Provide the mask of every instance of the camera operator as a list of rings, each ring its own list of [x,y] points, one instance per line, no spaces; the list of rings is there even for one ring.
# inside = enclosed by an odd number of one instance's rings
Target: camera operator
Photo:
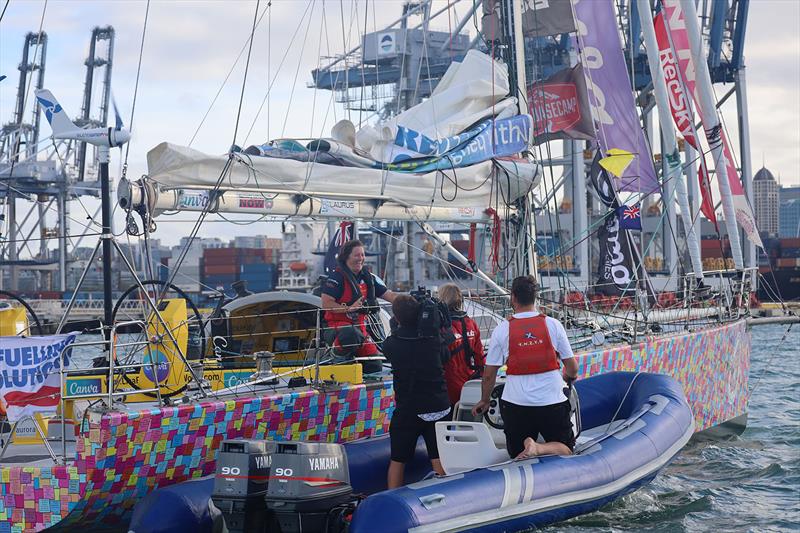
[[[338,267],[323,284],[321,297],[322,307],[325,311],[324,319],[326,323],[325,337],[327,342],[332,343],[337,356],[357,359],[380,355],[380,351],[367,332],[367,314],[379,311],[377,298],[392,302],[398,294],[389,290],[374,277],[364,266],[366,256],[364,246],[359,240],[355,239],[345,243],[337,257]],[[382,371],[381,361],[368,361],[362,361],[364,374]]]
[[[396,488],[403,484],[405,464],[413,459],[419,435],[423,437],[433,469],[439,474],[444,474],[439,458],[435,429],[435,422],[444,418],[451,411],[443,369],[446,357],[441,349],[441,335],[420,336],[419,319],[423,305],[412,296],[399,294],[395,297],[391,307],[399,327],[384,341],[384,354],[391,363],[394,377],[394,392],[395,406],[390,425],[391,460],[388,472],[388,488]]]

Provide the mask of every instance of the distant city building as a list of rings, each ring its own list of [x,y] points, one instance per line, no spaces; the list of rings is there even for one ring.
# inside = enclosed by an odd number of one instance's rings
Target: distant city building
[[[762,233],[773,236],[778,234],[779,226],[779,186],[772,173],[764,167],[755,174],[753,182],[754,205],[756,221],[759,229]]]
[[[800,237],[800,197],[788,200],[782,200],[780,206],[780,219],[779,238],[793,238]]]
[[[800,186],[785,187],[781,186],[779,196],[781,202],[792,200],[800,200]]]

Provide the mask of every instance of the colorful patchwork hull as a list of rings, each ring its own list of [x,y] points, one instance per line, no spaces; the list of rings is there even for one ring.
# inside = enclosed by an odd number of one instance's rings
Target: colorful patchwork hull
[[[279,440],[316,440],[343,442],[386,433],[393,404],[391,382],[369,386],[359,385],[324,393],[313,391],[197,404],[127,413],[108,413],[78,437],[76,462],[70,466],[39,467],[7,466],[0,467],[0,532],[35,531],[57,524],[101,523],[124,526],[135,503],[154,488],[214,473],[217,451],[222,440],[230,438],[265,438]],[[696,431],[708,429],[745,414],[749,368],[750,338],[744,321],[696,332],[648,338],[642,343],[580,354],[581,377],[612,371],[644,371],[671,375],[681,383],[694,414]]]

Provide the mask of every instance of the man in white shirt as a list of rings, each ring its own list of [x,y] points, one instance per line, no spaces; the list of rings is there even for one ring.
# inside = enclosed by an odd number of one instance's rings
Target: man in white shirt
[[[522,276],[513,280],[511,292],[511,304],[514,314],[510,319],[498,325],[491,336],[482,383],[482,399],[473,409],[473,415],[483,413],[489,406],[490,395],[495,385],[498,370],[502,365],[507,364],[507,377],[500,404],[509,455],[514,459],[541,455],[571,455],[575,444],[570,417],[570,403],[564,394],[565,380],[571,382],[577,378],[578,366],[564,328],[558,320],[539,314],[535,307],[537,285],[533,276]],[[546,443],[540,444],[535,441],[540,433]]]

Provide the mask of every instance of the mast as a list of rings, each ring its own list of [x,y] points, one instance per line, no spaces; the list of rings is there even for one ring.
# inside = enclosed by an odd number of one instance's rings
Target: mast
[[[658,110],[664,150],[664,159],[666,163],[666,171],[665,182],[670,182],[674,185],[688,244],[688,248],[694,274],[699,280],[703,281],[703,270],[698,239],[693,222],[693,214],[690,208],[686,184],[682,175],[681,162],[670,107],[665,79],[659,60],[659,51],[650,6],[649,0],[637,0],[638,12],[646,47],[648,61]]]
[[[680,0],[680,5],[684,12],[684,20],[687,32],[692,58],[696,71],[696,85],[707,138],[714,160],[728,235],[731,246],[732,257],[737,270],[743,270],[744,267],[739,232],[736,220],[736,210],[730,186],[729,178],[723,150],[721,127],[712,91],[712,84],[709,70],[703,50],[703,44],[697,20],[697,12],[693,0]]]
[[[510,47],[508,56],[509,78],[511,95],[517,98],[520,113],[528,113],[527,81],[524,37],[522,19],[522,0],[502,0],[504,7],[504,15],[502,19],[508,46]],[[535,217],[533,207],[533,193],[531,192],[524,198],[519,201],[520,213],[523,213],[521,230],[524,234],[521,260],[517,262],[520,272],[527,272],[539,280],[535,243],[536,235]]]

